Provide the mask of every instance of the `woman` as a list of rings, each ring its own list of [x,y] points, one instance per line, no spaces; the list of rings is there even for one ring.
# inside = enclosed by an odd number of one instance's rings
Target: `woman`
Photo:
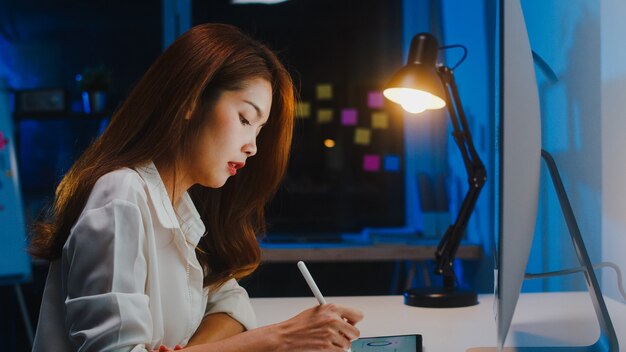
[[[247,294],[236,282],[254,271],[261,257],[255,234],[265,231],[264,206],[276,190],[286,169],[292,135],[294,100],[293,86],[287,71],[269,49],[228,25],[204,24],[193,28],[181,36],[156,60],[113,117],[107,129],[69,170],[58,187],[50,223],[38,223],[31,244],[31,254],[51,261],[33,351],[143,351],[172,348],[197,351],[343,351],[359,333],[353,325],[363,317],[359,311],[335,305],[325,305],[309,309],[289,320],[275,325],[257,328]]]

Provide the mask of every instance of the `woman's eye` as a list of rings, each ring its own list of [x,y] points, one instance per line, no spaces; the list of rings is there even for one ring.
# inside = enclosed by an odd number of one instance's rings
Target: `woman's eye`
[[[242,125],[250,125],[250,122],[245,118],[241,115],[239,115],[239,118]]]

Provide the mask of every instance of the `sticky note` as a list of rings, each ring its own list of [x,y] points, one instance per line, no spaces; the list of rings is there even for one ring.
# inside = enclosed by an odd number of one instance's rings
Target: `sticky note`
[[[4,132],[0,131],[0,151],[3,150],[8,143],[8,139],[5,138],[3,133]]]
[[[295,113],[295,117],[300,118],[309,118],[311,114],[311,107],[310,103],[302,101],[303,102],[299,102],[296,104]]]
[[[368,107],[374,109],[380,109],[384,107],[384,100],[383,95],[381,92],[377,91],[372,91],[368,92]]]
[[[363,170],[369,172],[375,172],[380,170],[380,156],[378,155],[369,154],[365,154],[363,158]]]
[[[371,124],[372,128],[377,129],[386,129],[389,127],[388,116],[386,112],[381,111],[377,111],[372,113],[371,118]]]
[[[318,100],[328,100],[332,99],[333,95],[332,86],[331,84],[318,84],[316,87],[316,95]]]
[[[352,108],[346,108],[348,109],[343,109],[341,112],[341,121],[342,125],[348,126],[352,126],[357,124],[357,110]]]
[[[367,128],[357,128],[355,129],[354,138],[354,143],[360,145],[369,145],[371,140],[371,130]]]
[[[400,158],[398,155],[388,154],[390,155],[385,155],[383,161],[383,167],[385,171],[390,171],[394,172],[400,170]]]
[[[319,109],[317,112],[317,123],[320,124],[331,123],[333,119],[333,110],[331,109]]]

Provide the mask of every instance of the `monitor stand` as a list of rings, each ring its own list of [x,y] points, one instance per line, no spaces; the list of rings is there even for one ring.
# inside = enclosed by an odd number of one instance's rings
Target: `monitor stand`
[[[540,351],[554,352],[563,351],[573,351],[596,352],[604,351],[609,352],[615,352],[619,351],[618,340],[613,326],[596,276],[571,206],[555,162],[551,155],[546,151],[542,149],[541,155],[547,166],[571,237],[580,263],[584,269],[584,273],[587,285],[600,327],[600,335],[597,341],[593,345],[587,346],[523,347],[507,347],[499,349],[494,347],[482,348],[471,348],[466,351],[471,352],[501,351],[506,352],[517,351],[521,352]]]

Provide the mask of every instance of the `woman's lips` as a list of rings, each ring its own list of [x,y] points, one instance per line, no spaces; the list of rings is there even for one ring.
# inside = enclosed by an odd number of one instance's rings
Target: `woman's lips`
[[[229,162],[228,165],[230,174],[234,176],[237,172],[237,168],[238,169],[242,168],[245,164],[246,163],[233,162]]]

